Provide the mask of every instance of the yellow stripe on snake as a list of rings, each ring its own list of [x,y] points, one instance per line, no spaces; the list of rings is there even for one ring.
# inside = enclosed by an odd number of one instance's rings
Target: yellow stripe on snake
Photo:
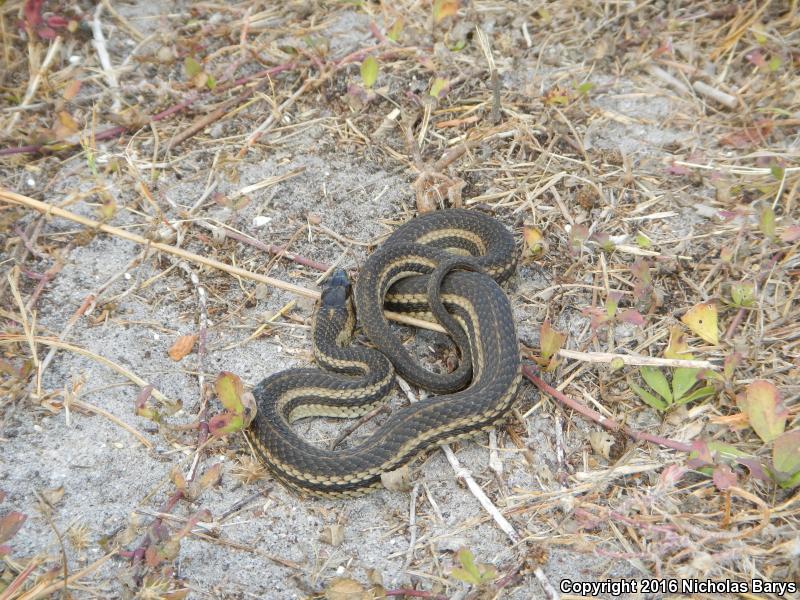
[[[325,369],[299,368],[276,373],[260,382],[253,391],[257,404],[257,414],[247,434],[256,452],[276,478],[289,487],[320,496],[355,496],[381,486],[381,475],[407,464],[425,449],[489,428],[503,418],[513,403],[521,378],[518,345],[510,303],[498,284],[511,276],[516,266],[513,235],[499,222],[480,213],[455,208],[426,214],[401,225],[363,264],[353,296],[345,272],[336,270],[325,286],[313,320],[312,333],[316,362]],[[371,436],[353,448],[328,451],[302,440],[291,427],[292,421],[310,416],[357,417],[370,411],[393,390],[395,370],[410,383],[437,394],[395,411]],[[432,373],[414,360],[389,326],[383,312],[384,308],[438,322],[446,329],[462,356],[457,370],[447,374]],[[349,346],[355,320],[353,301],[362,330],[377,349]]]

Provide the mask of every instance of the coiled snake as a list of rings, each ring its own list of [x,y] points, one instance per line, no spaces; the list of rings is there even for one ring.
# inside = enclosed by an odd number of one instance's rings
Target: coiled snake
[[[315,359],[326,371],[310,368],[291,369],[267,377],[253,389],[258,412],[247,434],[258,456],[279,480],[290,487],[321,496],[354,496],[381,486],[381,474],[401,467],[427,448],[488,428],[503,418],[513,402],[521,377],[517,339],[509,301],[498,283],[508,278],[516,268],[513,236],[501,223],[480,213],[458,209],[450,209],[425,214],[402,225],[365,261],[353,295],[345,272],[335,271],[325,286],[314,319],[312,330]],[[291,421],[310,416],[354,417],[367,413],[393,389],[395,369],[407,381],[437,394],[394,412],[367,440],[355,447],[331,451],[306,443],[291,429]],[[383,312],[385,308],[442,323],[458,348],[462,359],[456,371],[442,375],[427,370],[412,358],[389,326]],[[364,332],[377,349],[348,346],[355,322],[352,299]]]

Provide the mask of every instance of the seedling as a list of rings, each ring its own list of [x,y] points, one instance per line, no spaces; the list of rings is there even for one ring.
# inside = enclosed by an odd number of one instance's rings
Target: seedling
[[[713,395],[716,390],[712,385],[705,385],[694,389],[698,381],[699,369],[683,367],[676,368],[673,372],[671,386],[663,372],[655,367],[642,366],[639,370],[640,374],[649,387],[656,393],[654,394],[636,384],[629,378],[628,382],[631,388],[645,403],[661,412],[666,411],[674,406],[685,404]]]
[[[476,586],[482,586],[490,584],[497,576],[497,571],[492,565],[483,563],[475,563],[473,554],[470,550],[463,548],[457,552],[457,557],[462,567],[453,569],[450,574],[455,578],[468,584]]]
[[[605,303],[604,308],[594,307],[588,307],[582,310],[582,315],[590,317],[591,321],[590,326],[595,333],[601,328],[616,322],[626,323],[640,327],[644,325],[644,317],[637,311],[633,309],[626,309],[622,311],[618,311],[618,304],[623,294],[613,291],[609,293]]]
[[[218,436],[241,430],[247,427],[255,415],[255,404],[252,394],[244,392],[241,380],[234,373],[222,372],[218,377],[215,383],[215,390],[218,398],[227,410],[209,419],[209,429],[212,435]]]
[[[566,338],[564,334],[552,328],[549,320],[545,320],[542,325],[540,331],[540,355],[532,358],[546,371],[550,372],[555,370],[559,363],[558,356],[558,352],[561,348]]]

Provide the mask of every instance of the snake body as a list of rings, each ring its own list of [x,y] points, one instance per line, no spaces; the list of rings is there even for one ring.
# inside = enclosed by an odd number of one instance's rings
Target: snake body
[[[292,369],[269,376],[253,389],[258,412],[247,435],[257,454],[277,479],[290,487],[321,496],[354,496],[381,486],[381,474],[402,467],[430,446],[456,439],[496,424],[512,405],[521,377],[516,334],[509,301],[498,283],[508,278],[516,269],[513,237],[501,223],[487,216],[458,208],[425,214],[402,225],[365,261],[353,295],[345,272],[336,271],[325,286],[312,328],[315,359],[326,371],[310,368]],[[409,382],[437,394],[394,412],[371,436],[355,447],[333,451],[319,448],[301,439],[291,428],[292,421],[309,416],[355,417],[366,413],[389,394],[394,384],[394,369]],[[389,326],[383,312],[385,308],[442,323],[462,354],[457,370],[445,375],[428,371],[413,359]],[[355,323],[351,295],[364,332],[377,349],[348,346]]]

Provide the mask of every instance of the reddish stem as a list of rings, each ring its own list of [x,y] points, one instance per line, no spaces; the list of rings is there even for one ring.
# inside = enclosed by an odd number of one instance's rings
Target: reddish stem
[[[605,417],[590,407],[567,396],[551,386],[535,374],[533,368],[525,363],[522,368],[523,374],[542,391],[546,393],[564,405],[572,409],[607,429],[614,431],[621,431],[637,441],[645,441],[654,443],[683,452],[690,452],[691,448],[688,444],[660,436],[638,431],[622,425],[613,419]]]

